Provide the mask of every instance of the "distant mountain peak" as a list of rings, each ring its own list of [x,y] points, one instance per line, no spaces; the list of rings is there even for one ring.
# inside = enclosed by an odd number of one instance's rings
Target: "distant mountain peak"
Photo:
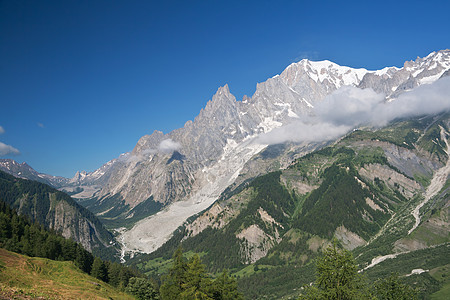
[[[35,170],[25,162],[19,163],[14,160],[10,159],[0,159],[0,170],[1,170],[9,174],[19,178],[33,180],[50,185],[54,187],[59,187],[66,184],[70,180],[63,177],[48,175],[49,174],[40,173]]]
[[[344,85],[348,85],[357,86],[364,76],[369,71],[363,68],[357,69],[345,66],[341,66],[328,60],[314,61],[307,59],[302,59],[300,62],[290,64],[280,75],[280,78],[284,80],[291,87],[295,85],[300,81],[309,79],[319,84],[321,84],[326,81],[333,85],[335,89],[339,88]]]

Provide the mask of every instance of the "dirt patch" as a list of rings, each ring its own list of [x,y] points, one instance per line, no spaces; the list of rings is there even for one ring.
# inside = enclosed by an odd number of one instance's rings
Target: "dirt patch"
[[[328,244],[328,241],[319,237],[315,236],[315,237],[310,238],[307,242],[308,245],[310,250],[314,252],[318,252],[319,249],[322,248]]]
[[[384,213],[385,212],[384,209],[383,209],[379,206],[371,199],[367,197],[365,200],[366,204],[367,204],[374,210],[378,210]]]
[[[236,237],[242,240],[241,247],[241,252],[245,259],[244,259],[246,263],[254,263],[259,259],[267,255],[268,251],[272,248],[275,242],[275,238],[267,234],[260,228],[254,224],[241,231]]]

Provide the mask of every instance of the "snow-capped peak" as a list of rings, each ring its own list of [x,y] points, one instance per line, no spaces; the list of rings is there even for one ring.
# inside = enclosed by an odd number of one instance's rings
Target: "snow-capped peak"
[[[317,83],[320,84],[327,82],[333,84],[335,89],[342,87],[340,86],[349,85],[356,86],[369,71],[363,68],[357,69],[345,66],[341,66],[328,60],[318,61],[313,61],[306,59],[304,59],[296,63],[289,65],[281,75],[288,85],[293,86],[300,80],[305,78],[301,75],[304,74]]]

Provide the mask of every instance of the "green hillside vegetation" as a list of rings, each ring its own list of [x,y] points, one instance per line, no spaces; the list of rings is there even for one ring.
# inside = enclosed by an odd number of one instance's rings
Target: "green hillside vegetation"
[[[346,138],[366,140],[369,139],[374,141],[376,140],[391,143],[398,146],[403,147],[410,149],[414,149],[415,148],[414,144],[421,135],[421,131],[425,128],[428,120],[423,120],[422,122],[418,120],[410,120],[404,121],[395,122],[391,126],[375,131],[360,130],[356,131]]]
[[[43,258],[31,257],[14,253],[0,248],[0,299],[135,299],[135,297],[127,294],[112,286],[82,272],[73,262],[67,261],[55,261]]]
[[[219,272],[225,268],[233,269],[245,266],[244,262],[240,254],[240,242],[236,235],[243,229],[252,224],[256,224],[265,231],[273,234],[275,229],[273,224],[268,224],[261,220],[258,210],[262,208],[270,215],[275,217],[282,226],[286,228],[289,226],[290,215],[294,214],[295,206],[295,196],[288,192],[286,188],[280,183],[280,178],[281,172],[275,172],[259,177],[249,184],[246,190],[254,190],[249,198],[240,206],[241,210],[238,216],[229,223],[223,230],[208,228],[201,233],[185,241],[182,245],[184,249],[198,253],[205,253],[202,257],[202,259],[208,267],[208,270],[214,273]],[[178,241],[185,233],[185,229],[181,228],[169,242],[147,257],[152,259],[162,256],[168,259],[168,254],[172,253],[179,245]],[[139,264],[144,272],[149,271],[153,263],[149,263],[147,267]],[[156,274],[160,271],[157,268],[148,275]],[[280,227],[276,229],[282,234],[284,229]]]
[[[307,198],[302,207],[302,211],[297,217],[294,224],[295,227],[319,236],[328,238],[332,238],[337,227],[343,225],[352,232],[356,233],[366,240],[372,235],[376,233],[387,220],[388,216],[384,213],[373,209],[365,202],[365,198],[371,198],[370,190],[362,188],[355,178],[358,174],[351,164],[347,170],[344,165],[339,166],[335,164],[326,169],[322,175],[324,179],[319,188],[314,190]],[[371,217],[365,218],[360,217],[365,214]]]
[[[436,122],[432,127],[427,130],[423,136],[417,142],[417,146],[431,154],[431,155],[435,155],[440,162],[445,162],[447,159],[447,154],[444,150],[446,147],[445,143],[441,140],[440,135],[440,126],[446,127],[443,122]]]
[[[80,232],[80,228],[83,228],[86,223],[90,224],[91,228],[89,234],[96,232],[99,238],[94,234],[92,234],[93,241],[91,245],[93,253],[103,258],[112,260],[116,259],[118,249],[113,245],[109,245],[114,242],[114,238],[110,232],[105,229],[103,225],[93,213],[78,204],[70,196],[51,187],[45,184],[34,181],[17,178],[0,171],[0,200],[6,203],[16,210],[19,214],[28,216],[31,220],[50,228],[57,226],[55,220],[55,215],[59,213],[64,215],[64,225],[71,230],[73,239],[80,238],[87,239],[86,232]]]
[[[418,250],[403,254],[398,255],[395,259],[388,259],[375,266],[364,271],[363,273],[369,280],[374,281],[380,278],[384,278],[388,276],[392,273],[402,274],[404,282],[417,289],[417,292],[421,299],[429,299],[432,294],[437,292],[446,287],[448,288],[449,283],[448,274],[450,261],[449,250],[449,243],[430,248]],[[426,271],[420,274],[411,274],[413,269],[421,269]]]
[[[31,223],[27,217],[18,215],[7,203],[0,201],[0,246],[7,249],[0,248],[0,297],[12,298],[16,297],[31,298],[72,299],[76,298],[83,299],[127,299],[131,297],[123,293],[124,291],[133,295],[138,299],[160,299],[159,290],[161,290],[161,299],[242,299],[242,295],[238,293],[236,280],[230,277],[227,271],[223,271],[215,280],[208,276],[199,256],[195,254],[187,261],[179,250],[175,253],[172,265],[168,267],[167,274],[162,279],[158,277],[156,281],[162,283],[160,288],[145,278],[139,273],[125,266],[95,257],[80,245],[71,240],[67,239],[35,222]],[[10,252],[5,249],[28,255],[21,255]],[[28,276],[19,277],[24,271]]]
[[[214,281],[208,275],[203,264],[198,255],[194,255],[187,262],[180,247],[175,252],[172,259],[172,265],[167,274],[163,277],[163,281],[160,290],[160,296],[162,300],[181,299],[203,299],[207,300],[236,299],[243,299],[243,296],[237,290],[237,284],[235,279],[230,277],[225,269]]]

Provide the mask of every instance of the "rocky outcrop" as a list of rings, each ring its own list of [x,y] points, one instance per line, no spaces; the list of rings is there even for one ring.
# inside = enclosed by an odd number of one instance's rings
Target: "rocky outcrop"
[[[343,226],[339,226],[336,230],[334,235],[341,243],[344,248],[348,250],[352,250],[360,246],[366,245],[366,241],[356,234],[348,230]]]
[[[267,255],[268,251],[275,245],[276,239],[270,235],[266,234],[258,225],[254,224],[246,228],[241,231],[241,232],[235,236],[243,241],[241,243],[241,248],[240,252],[243,263],[248,264],[256,262],[259,259]]]
[[[209,227],[214,228],[221,228],[226,225],[233,215],[233,210],[228,205],[223,208],[220,204],[216,203],[213,206],[197,218],[191,223],[186,225],[186,231],[187,233],[184,239],[197,235],[204,230]]]
[[[407,198],[411,198],[413,196],[419,191],[421,191],[421,187],[416,181],[412,180],[397,172],[385,165],[377,164],[368,164],[359,170],[359,174],[365,178],[373,182],[377,178],[382,181],[392,189],[398,189],[400,193]]]

